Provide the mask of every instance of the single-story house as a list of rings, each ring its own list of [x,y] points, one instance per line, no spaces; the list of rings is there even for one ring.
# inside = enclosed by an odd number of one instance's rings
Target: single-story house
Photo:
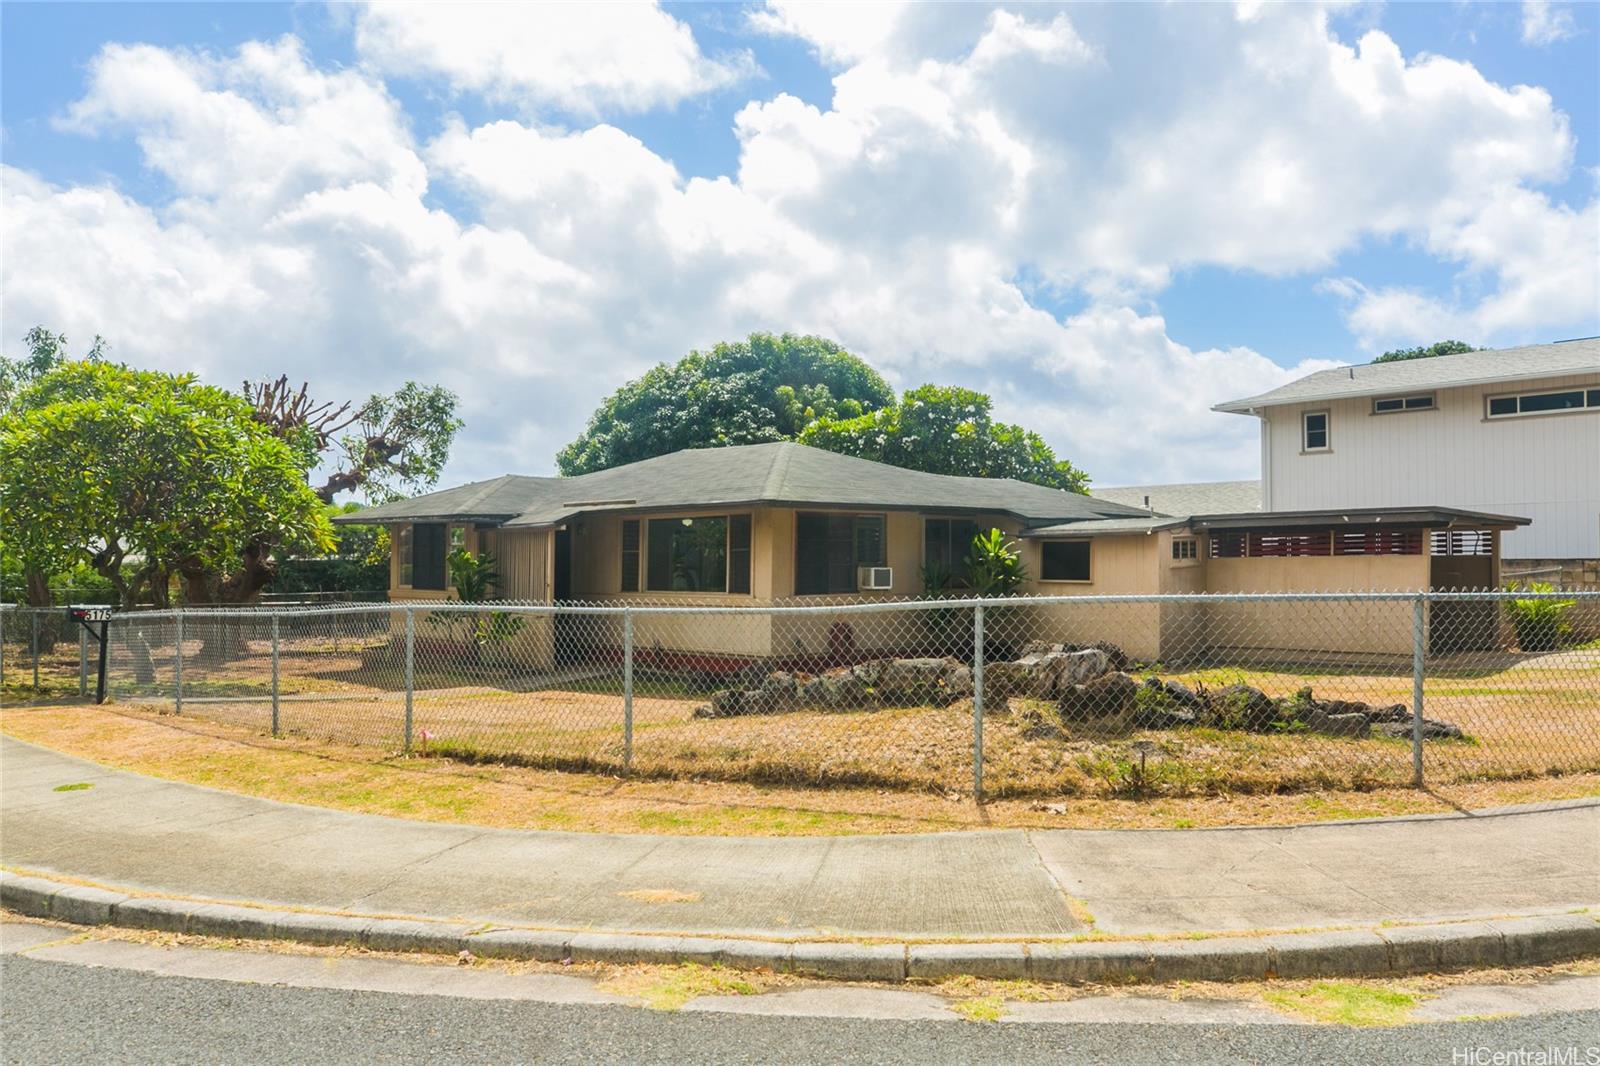
[[[506,476],[366,509],[335,521],[389,526],[392,544],[390,594],[393,601],[441,600],[451,595],[445,557],[453,547],[492,552],[499,565],[498,598],[515,601],[760,606],[915,598],[924,594],[923,570],[933,563],[960,574],[974,533],[998,527],[1019,543],[1032,595],[1385,590],[1495,585],[1499,534],[1525,519],[1437,507],[1199,515],[1172,514],[1013,480],[948,476],[912,471],[784,442],[685,451],[572,478]],[[1381,625],[1352,611],[1329,627],[1295,604],[1301,622],[1289,625],[1258,605],[1115,604],[1085,610],[1040,606],[1039,622],[1058,640],[1114,640],[1139,657],[1170,655],[1175,641],[1192,646],[1201,627],[1238,646],[1409,654],[1409,607],[1383,605]],[[776,631],[769,614],[753,618],[640,616],[634,633],[638,646],[737,659],[823,654],[839,636],[826,614],[805,625],[790,617]],[[853,615],[851,647],[889,649],[908,627],[903,616]],[[565,619],[575,640],[601,628],[594,616]],[[541,655],[562,638],[550,628]],[[1405,607],[1403,626],[1387,617]]]

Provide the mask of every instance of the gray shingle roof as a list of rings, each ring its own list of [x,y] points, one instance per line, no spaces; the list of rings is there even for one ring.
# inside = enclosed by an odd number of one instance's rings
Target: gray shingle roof
[[[1262,497],[1260,480],[1248,480],[1095,488],[1091,491],[1095,497],[1130,506],[1143,508],[1148,498],[1150,510],[1158,514],[1184,516],[1200,514],[1233,513],[1260,510]]]
[[[1554,343],[1338,368],[1317,372],[1257,396],[1225,402],[1212,408],[1221,412],[1244,413],[1267,406],[1386,394],[1418,389],[1433,389],[1600,372],[1600,338],[1587,338]]]
[[[1011,515],[1030,523],[1144,515],[1139,509],[1079,494],[1011,480],[948,476],[908,470],[787,442],[682,451],[599,472],[570,478],[504,477],[437,492],[365,510],[337,519],[345,523],[445,519],[499,522],[509,527],[546,527],[588,511],[638,511],[690,507],[761,504],[997,513]]]

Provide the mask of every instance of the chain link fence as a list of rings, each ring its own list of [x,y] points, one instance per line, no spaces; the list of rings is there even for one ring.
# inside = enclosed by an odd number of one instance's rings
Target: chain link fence
[[[1600,771],[1600,640],[1600,593],[1471,592],[1090,596],[793,605],[416,603],[285,609],[153,611],[117,615],[109,627],[109,697],[267,732],[437,756],[576,770],[823,786],[852,785],[1001,796],[1222,794],[1391,786]],[[60,694],[93,692],[93,656],[59,612],[5,611],[3,678],[12,694],[34,674]]]

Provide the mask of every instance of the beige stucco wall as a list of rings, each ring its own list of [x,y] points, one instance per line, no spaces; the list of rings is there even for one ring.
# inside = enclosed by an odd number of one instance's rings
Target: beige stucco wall
[[[1089,604],[1081,605],[1042,605],[1015,609],[995,609],[991,631],[998,635],[1022,637],[1077,643],[1111,640],[1132,656],[1143,659],[1158,658],[1160,651],[1160,606],[1156,604]],[[1162,543],[1161,534],[1132,533],[1091,538],[1089,582],[1042,580],[1042,540],[1022,541],[1023,559],[1031,578],[1024,592],[1038,596],[1089,596],[1156,593],[1159,589],[1160,571],[1158,552]],[[1008,623],[1005,616],[1015,613],[1016,621]]]
[[[1320,652],[1347,654],[1410,655],[1412,646],[1412,606],[1404,602],[1331,602],[1318,608],[1302,603],[1214,603],[1207,605],[1207,641],[1213,649],[1292,652],[1303,657]],[[1207,563],[1207,584],[1209,592],[1318,592],[1412,590],[1427,588],[1431,556],[1425,555],[1210,559]]]

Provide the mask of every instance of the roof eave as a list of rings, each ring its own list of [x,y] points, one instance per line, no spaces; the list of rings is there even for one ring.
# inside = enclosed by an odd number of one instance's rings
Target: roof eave
[[[1419,382],[1379,384],[1350,389],[1274,399],[1272,393],[1227,402],[1213,406],[1212,411],[1247,414],[1256,413],[1260,408],[1329,402],[1340,399],[1369,397],[1421,389],[1432,390],[1463,388],[1541,379],[1579,376],[1593,371],[1580,368],[1570,368],[1529,372],[1493,374],[1442,382]]]

